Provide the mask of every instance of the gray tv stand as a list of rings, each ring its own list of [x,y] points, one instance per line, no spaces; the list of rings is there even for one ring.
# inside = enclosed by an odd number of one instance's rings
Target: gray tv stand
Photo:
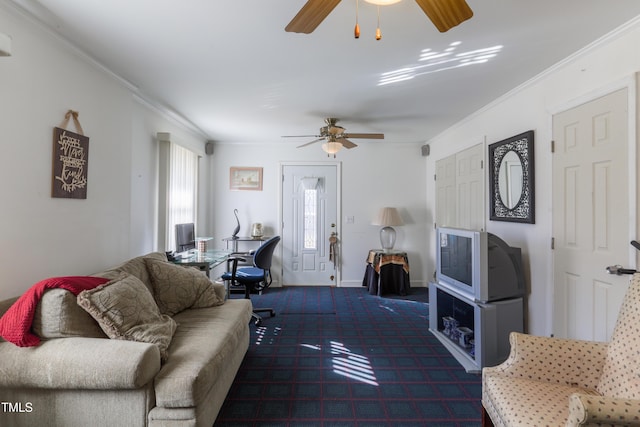
[[[507,359],[510,350],[509,335],[511,331],[524,332],[523,298],[516,298],[484,303],[477,302],[441,283],[429,282],[429,329],[433,334],[469,373],[480,373],[483,367],[496,365]]]

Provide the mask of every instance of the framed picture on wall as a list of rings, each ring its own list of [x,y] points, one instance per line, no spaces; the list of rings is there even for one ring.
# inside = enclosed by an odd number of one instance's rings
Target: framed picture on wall
[[[262,191],[263,171],[263,167],[230,167],[230,190],[249,190]]]

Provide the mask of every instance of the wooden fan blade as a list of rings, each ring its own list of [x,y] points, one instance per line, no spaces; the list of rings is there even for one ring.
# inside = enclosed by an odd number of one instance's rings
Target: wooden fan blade
[[[357,147],[357,144],[356,144],[349,140],[344,138],[342,138],[338,141],[340,141],[344,148],[349,149]]]
[[[473,12],[468,5],[465,0],[416,0],[416,2],[433,23],[440,32],[445,32],[452,28],[469,19],[473,16]]]
[[[347,138],[362,139],[384,139],[384,134],[380,133],[345,133],[344,132],[343,137]]]
[[[312,135],[283,135],[280,137],[285,138],[312,138],[310,137],[318,138],[322,136],[320,135],[314,134]]]
[[[290,32],[303,33],[308,34],[314,31],[317,27],[341,1],[339,0],[308,0],[307,2],[297,14],[285,28],[285,31]]]
[[[319,138],[317,139],[304,144],[298,146],[295,148],[301,148],[315,143],[321,141],[325,139],[326,138]]]

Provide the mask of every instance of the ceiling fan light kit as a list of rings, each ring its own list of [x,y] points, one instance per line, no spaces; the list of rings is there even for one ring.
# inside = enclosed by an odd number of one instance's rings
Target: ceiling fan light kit
[[[445,32],[452,28],[469,19],[473,16],[473,12],[468,5],[465,0],[415,0],[420,7],[440,32]],[[285,28],[285,31],[290,32],[303,33],[307,34],[312,33],[340,2],[340,0],[308,0],[302,8]],[[397,3],[402,0],[364,0],[377,6],[385,6]],[[356,16],[356,26],[354,32],[355,38],[359,38],[360,32]],[[378,28],[376,34],[376,38],[381,35]]]
[[[343,146],[340,142],[334,141],[329,141],[322,144],[322,148],[327,154],[329,156],[333,155],[335,159],[335,157],[336,153],[341,150]]]

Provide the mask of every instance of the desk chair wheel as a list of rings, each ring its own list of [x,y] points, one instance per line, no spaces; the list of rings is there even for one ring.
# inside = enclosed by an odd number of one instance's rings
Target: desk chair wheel
[[[262,322],[263,318],[256,313],[264,312],[268,312],[270,315],[270,317],[274,317],[275,313],[274,309],[269,308],[259,309],[254,309],[254,310],[252,314],[252,318],[254,319],[254,324],[259,327]]]
[[[254,323],[256,326],[260,326],[262,322],[262,318],[259,316],[255,314],[252,314],[252,318],[254,319]]]

